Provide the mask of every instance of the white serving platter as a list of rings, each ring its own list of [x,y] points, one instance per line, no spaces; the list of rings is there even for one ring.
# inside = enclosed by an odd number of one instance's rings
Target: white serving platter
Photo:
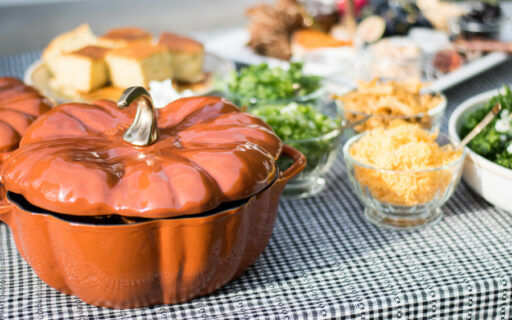
[[[227,59],[240,63],[247,64],[269,63],[271,65],[284,66],[289,63],[286,61],[267,57],[256,54],[250,48],[246,46],[249,40],[249,34],[246,29],[240,28],[220,33],[206,41],[205,45],[208,50]],[[466,64],[451,73],[442,76],[432,81],[429,90],[436,92],[441,92],[453,86],[479,74],[507,60],[508,55],[501,52],[496,52],[485,55]],[[350,81],[345,78],[335,77],[332,80],[346,84]]]

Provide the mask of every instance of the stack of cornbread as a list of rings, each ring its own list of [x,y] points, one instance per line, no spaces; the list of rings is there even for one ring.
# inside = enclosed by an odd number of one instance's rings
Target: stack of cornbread
[[[75,29],[60,35],[53,39],[44,51],[42,56],[44,62],[52,74],[50,85],[55,89],[71,97],[92,100],[96,98],[103,98],[118,99],[124,89],[131,86],[141,86],[148,87],[149,82],[154,80],[158,81],[169,79],[182,83],[191,84],[199,82],[204,79],[203,67],[204,49],[202,44],[192,39],[167,32],[162,34],[157,41],[153,41],[153,35],[146,31],[138,28],[121,28],[113,29],[97,38],[86,23]]]

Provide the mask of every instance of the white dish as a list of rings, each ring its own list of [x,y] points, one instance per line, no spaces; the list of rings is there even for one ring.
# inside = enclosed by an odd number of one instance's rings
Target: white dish
[[[486,200],[497,207],[512,213],[512,201],[510,195],[510,190],[512,190],[512,170],[503,167],[488,160],[467,148],[468,154],[465,161],[463,172],[463,179],[472,189]],[[463,123],[469,114],[473,111],[481,107],[494,96],[498,94],[501,90],[491,90],[475,96],[467,100],[456,108],[449,120],[449,134],[451,138],[458,142],[460,141],[459,133]]]
[[[236,28],[238,29],[227,30],[219,34],[213,36],[208,39],[204,39],[203,43],[204,43],[206,50],[214,53],[227,59],[242,63],[251,65],[256,64],[266,63],[278,65],[284,64],[285,66],[289,62],[275,58],[267,57],[254,53],[253,50],[246,45],[250,38],[249,32],[244,28]]]
[[[34,86],[36,88],[49,98],[59,103],[63,103],[73,101],[80,101],[91,102],[86,99],[82,99],[70,96],[50,86],[51,74],[47,67],[42,60],[37,60],[29,66],[24,75],[24,82],[28,85]],[[203,67],[205,74],[209,74],[209,80],[197,89],[192,89],[195,95],[204,95],[215,90],[215,80],[223,79],[236,69],[234,63],[209,52],[205,52],[204,59],[204,67]]]
[[[204,40],[205,46],[209,51],[231,60],[241,63],[248,64],[252,64],[267,63],[280,66],[287,65],[287,61],[262,56],[255,53],[246,45],[249,40],[250,36],[248,32],[245,28],[240,28],[227,31]],[[456,70],[431,81],[432,83],[429,87],[430,92],[441,92],[476,75],[485,71],[503,62],[508,59],[508,54],[501,52],[494,52],[483,56],[468,63]],[[326,74],[324,68],[321,75],[329,77],[332,81],[341,83],[350,87],[355,87],[356,84],[354,79],[359,77],[353,75],[351,71],[346,74],[343,72],[336,72],[337,68],[332,68],[332,74]],[[357,66],[356,71],[363,77],[368,74]],[[363,58],[357,63],[363,65],[367,62]],[[356,52],[359,58],[364,57],[360,52]]]

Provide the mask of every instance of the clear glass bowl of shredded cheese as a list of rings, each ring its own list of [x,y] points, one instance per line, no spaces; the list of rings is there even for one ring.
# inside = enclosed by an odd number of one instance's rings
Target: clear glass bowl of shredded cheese
[[[418,125],[406,123],[402,121],[395,121],[387,128],[379,128],[371,130],[353,137],[344,146],[343,151],[348,175],[358,195],[366,206],[365,215],[369,221],[377,225],[398,229],[413,229],[436,223],[442,218],[441,206],[446,202],[453,193],[460,179],[465,152],[456,149],[453,141],[446,135],[442,133],[436,134],[423,129]]]

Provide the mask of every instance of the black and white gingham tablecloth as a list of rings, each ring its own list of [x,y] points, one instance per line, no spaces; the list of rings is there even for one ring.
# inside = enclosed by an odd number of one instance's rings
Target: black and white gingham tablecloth
[[[454,195],[443,208],[445,217],[438,225],[421,231],[407,232],[383,230],[367,223],[363,216],[363,205],[358,200],[349,185],[341,155],[328,176],[328,187],[321,195],[303,200],[282,200],[273,235],[267,248],[258,260],[241,278],[228,284],[213,294],[177,305],[165,305],[133,310],[118,310],[94,307],[81,302],[78,298],[61,294],[40,281],[16,250],[11,234],[7,226],[0,223],[0,319],[306,319],[512,319],[512,215],[489,205],[461,183]],[[448,90],[449,110],[444,124],[453,108],[465,99],[480,92],[512,82],[512,61],[509,61],[465,83]],[[27,66],[39,56],[39,52],[34,52],[0,57],[0,76],[7,75],[21,77]]]

